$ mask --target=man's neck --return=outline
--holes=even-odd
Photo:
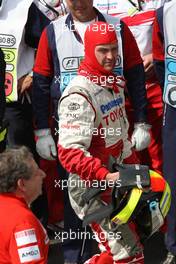
[[[17,189],[14,193],[15,196],[19,198],[21,198],[25,200],[26,204],[30,205],[31,201],[28,200],[24,193]]]

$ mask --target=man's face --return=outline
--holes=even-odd
[[[115,66],[118,54],[118,47],[117,43],[113,43],[115,44],[99,45],[98,44],[95,48],[95,56],[98,62],[104,69],[108,71],[112,71]]]
[[[22,179],[25,187],[25,197],[27,202],[30,203],[35,200],[38,196],[42,194],[42,186],[43,180],[46,175],[38,166],[34,160],[32,159],[30,159],[29,162],[29,166],[31,166],[31,178],[27,180]]]
[[[66,3],[73,17],[73,19],[81,22],[85,22],[90,21],[96,17],[95,10],[94,12],[93,5],[93,0],[66,0]]]

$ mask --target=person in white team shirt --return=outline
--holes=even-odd
[[[148,121],[152,126],[150,131],[152,139],[148,149],[137,153],[142,163],[145,163],[155,170],[162,171],[162,144],[161,135],[162,117],[163,109],[162,98],[162,94],[161,89],[157,81],[154,73],[152,53],[152,27],[155,14],[155,10],[164,4],[165,0],[119,0],[115,1],[111,0],[94,0],[94,6],[102,12],[107,13],[111,15],[121,17],[124,22],[128,25],[134,36],[136,40],[142,56],[145,70],[146,80],[146,86],[148,102]],[[133,106],[128,99],[126,105],[127,114],[131,125],[131,132],[132,130],[132,126],[138,126],[133,122],[134,116],[132,109]],[[133,145],[135,146],[137,151],[141,151],[136,144],[135,136],[136,138],[135,131],[131,137]]]

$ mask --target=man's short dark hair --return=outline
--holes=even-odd
[[[9,149],[0,154],[0,193],[13,192],[16,190],[17,185],[17,181],[20,179],[26,179],[26,180],[30,179],[31,175],[31,169],[29,164],[29,160],[33,158],[33,157],[30,151],[24,146],[20,147],[17,147]]]

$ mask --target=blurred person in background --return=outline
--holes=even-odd
[[[176,160],[175,156],[176,148],[176,138],[175,134],[176,128],[176,118],[175,120],[176,112],[175,82],[176,72],[175,48],[176,44],[176,28],[173,22],[175,18],[176,8],[176,1],[170,1],[163,6],[157,10],[154,26],[153,33],[153,51],[154,63],[156,71],[157,76],[162,88],[164,105],[164,112],[162,132],[163,132],[163,170],[164,176],[170,185],[172,198],[171,203],[171,207],[167,219],[167,230],[165,238],[165,244],[168,251],[165,261],[163,261],[163,264],[172,264],[176,263],[176,232],[175,234],[176,226],[176,194],[175,190],[176,176],[176,170],[175,166]]]

